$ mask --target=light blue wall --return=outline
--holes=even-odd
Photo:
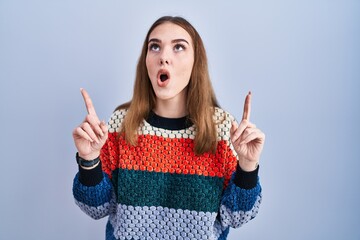
[[[264,194],[263,202],[258,217],[240,229],[231,230],[229,239],[290,239],[294,240],[313,239],[360,239],[360,152],[359,148],[360,122],[360,1],[341,0],[263,1],[128,1],[64,0],[60,1],[40,0],[0,0],[0,104],[1,108],[0,239],[104,239],[105,220],[95,221],[86,216],[74,203],[71,190],[73,177],[78,172],[74,157],[75,153],[71,132],[85,117],[85,108],[78,88],[85,87],[91,94],[99,116],[106,120],[117,105],[130,99],[136,63],[147,30],[154,20],[165,14],[184,16],[197,28],[206,45],[213,84],[221,105],[237,117],[241,117],[244,96],[249,89],[253,91],[252,121],[267,134],[267,140],[261,161],[260,175]]]

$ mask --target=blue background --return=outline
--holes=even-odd
[[[247,1],[124,1],[66,0],[61,1],[39,0],[0,0],[0,110],[1,114],[0,239],[104,239],[106,218],[98,221],[90,219],[75,205],[72,194],[72,180],[77,171],[74,146],[71,133],[87,114],[78,88],[83,87],[89,91],[100,118],[107,120],[117,105],[131,98],[136,64],[145,35],[151,24],[161,15],[179,15],[185,17],[197,28],[206,46],[213,85],[221,106],[241,119],[244,98],[248,90],[253,91],[252,121],[266,133],[267,138],[261,161],[260,174],[264,198],[257,218],[239,229],[231,230],[229,239],[360,239],[360,152],[359,148],[360,96],[360,1],[342,0],[315,0],[291,1],[287,0]]]

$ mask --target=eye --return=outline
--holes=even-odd
[[[160,51],[160,46],[156,43],[152,43],[149,47],[150,52],[151,51],[158,52]]]
[[[176,44],[174,47],[174,50],[177,52],[182,51],[186,49],[184,45],[180,44]]]

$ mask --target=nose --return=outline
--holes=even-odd
[[[171,58],[170,60],[171,56],[170,58],[171,54],[171,50],[167,47],[164,47],[162,50],[159,61],[160,65],[167,65],[171,64]]]
[[[167,58],[161,57],[160,60],[160,65],[169,65],[169,60]]]

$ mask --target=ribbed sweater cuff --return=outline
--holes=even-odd
[[[89,170],[83,169],[83,168],[79,166],[79,182],[86,186],[94,186],[98,184],[102,181],[103,177],[103,174],[101,164],[101,160],[100,163],[94,168]]]
[[[257,186],[258,177],[259,165],[254,171],[248,172],[247,172],[241,169],[238,163],[237,165],[236,172],[233,180],[235,185],[241,188],[246,189],[251,189]]]

